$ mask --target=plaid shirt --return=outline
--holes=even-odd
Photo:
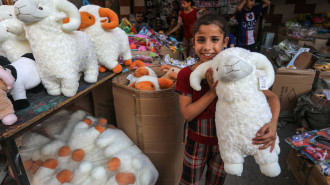
[[[209,106],[195,118],[190,122],[188,124],[188,137],[196,141],[204,144],[211,145],[217,144],[217,139],[215,125],[215,110],[217,99],[216,97]],[[197,91],[191,88],[189,79],[191,74],[193,70],[192,71],[191,65],[180,70],[177,80],[175,89],[179,94],[192,97],[192,102],[194,102],[201,98],[205,93],[209,91],[209,86],[206,80],[201,81],[201,87],[202,85],[201,91]]]

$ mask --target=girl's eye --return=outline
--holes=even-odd
[[[218,68],[216,68],[217,73],[218,72]]]
[[[212,42],[218,42],[220,40],[218,38],[214,38],[213,37]]]
[[[204,39],[197,39],[198,44],[199,43],[203,43],[204,41]]]

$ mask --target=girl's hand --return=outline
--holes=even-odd
[[[213,70],[214,69],[211,68],[207,69],[205,76],[207,81],[210,88],[209,92],[210,90],[210,92],[215,94],[216,96],[216,92],[215,88],[218,83],[218,80],[214,82],[213,75]]]
[[[271,146],[270,151],[271,153],[273,150],[275,145],[276,137],[276,127],[277,125],[271,122],[265,124],[257,133],[255,138],[252,139],[252,144],[257,145],[263,145],[259,147],[259,150],[265,149]]]

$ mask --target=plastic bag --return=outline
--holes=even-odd
[[[317,129],[321,129],[325,128],[330,127],[330,107],[326,106],[325,104],[319,103],[314,104],[311,99],[309,95],[304,95],[297,99],[297,104],[294,110],[294,114],[295,120],[299,123],[304,127],[311,130]]]

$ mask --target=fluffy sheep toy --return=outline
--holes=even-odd
[[[2,21],[6,19],[14,18],[15,17],[14,14],[14,6],[10,5],[1,5],[0,8],[0,21]],[[0,55],[2,55],[3,57],[4,53],[1,48],[1,42],[0,44]]]
[[[122,55],[125,65],[130,65],[132,57],[131,52],[129,45],[128,37],[124,31],[118,27],[119,22],[118,17],[115,12],[107,8],[103,8],[99,6],[95,5],[85,5],[87,6],[82,6],[79,10],[81,14],[81,24],[79,29],[83,31],[89,35],[92,41],[98,57],[99,64],[113,71],[114,73],[118,73],[122,71],[122,66],[118,62],[118,57]],[[111,21],[108,24],[108,20]]]
[[[25,32],[24,31],[22,22],[15,18],[10,18],[12,19],[7,19],[0,22],[0,49],[4,52],[4,56],[6,56],[10,62],[14,62],[18,60],[21,56],[27,53],[32,53],[32,51],[29,43],[25,36]]]
[[[10,5],[1,5],[0,8],[0,21],[7,19],[13,18],[15,17],[14,12],[14,6]]]
[[[66,0],[18,0],[15,4],[15,14],[18,19],[24,23],[24,28],[36,61],[42,82],[50,95],[60,95],[62,91],[64,96],[70,97],[75,95],[79,86],[80,72],[85,72],[84,80],[89,83],[93,83],[97,81],[98,71],[97,57],[90,38],[84,32],[76,31],[80,25],[80,14],[76,6]],[[63,24],[62,20],[67,17],[71,18],[69,23]]]
[[[219,142],[219,147],[221,156],[224,162],[224,168],[227,173],[240,176],[243,170],[244,157],[247,155],[253,155],[260,168],[261,172],[267,176],[274,177],[280,174],[281,170],[278,161],[279,146],[278,145],[278,137],[275,148],[271,153],[269,149],[259,150],[257,145],[253,145],[252,141],[259,129],[267,123],[271,121],[272,115],[271,111],[265,96],[258,86],[258,78],[263,76],[266,77],[265,89],[267,89],[274,83],[274,70],[269,60],[262,54],[256,53],[240,48],[231,48],[221,52],[212,60],[199,65],[190,76],[190,86],[196,90],[201,90],[200,82],[205,76],[207,69],[211,67],[213,70],[213,79],[218,81],[216,88],[218,99],[216,106],[216,116],[215,116],[217,135]]]

